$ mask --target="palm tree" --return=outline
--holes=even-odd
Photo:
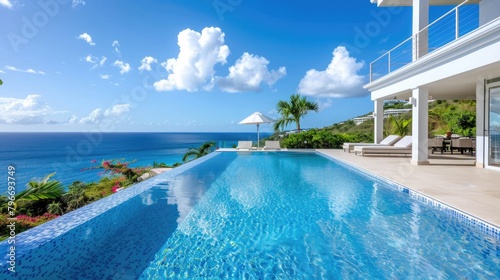
[[[0,78],[0,85],[4,84],[3,83],[3,82]]]
[[[67,212],[77,209],[85,205],[87,200],[86,194],[85,193],[85,189],[87,186],[84,182],[75,181],[70,187],[69,185],[69,191],[63,195],[62,199],[66,203],[67,207]]]
[[[21,192],[16,195],[16,201],[18,200],[33,201],[37,201],[47,199],[57,199],[62,196],[64,192],[64,188],[62,184],[58,181],[54,180],[48,180],[56,173],[51,173],[44,178],[40,181],[31,181],[27,184],[28,188]]]
[[[300,119],[304,116],[310,111],[318,112],[318,103],[306,100],[306,97],[302,97],[298,94],[294,94],[290,96],[290,100],[289,102],[281,100],[278,103],[276,107],[279,114],[281,114],[281,118],[277,120],[274,124],[274,130],[277,131],[282,130],[291,123],[296,123],[297,127],[297,131],[301,131],[300,123]]]
[[[211,141],[210,142],[206,142],[202,144],[199,148],[191,148],[184,154],[183,158],[183,162],[186,162],[191,160],[196,159],[208,154],[213,151],[213,147],[215,146],[215,142]]]
[[[394,133],[402,137],[405,136],[410,135],[412,127],[411,128],[412,119],[404,119],[400,118],[399,120],[395,118],[391,115],[389,115],[389,119],[391,123],[393,133]]]
[[[60,215],[61,215],[65,212],[63,210],[60,202],[53,202],[47,205],[47,212],[51,214]]]

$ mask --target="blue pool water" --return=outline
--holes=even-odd
[[[408,194],[385,182],[365,175],[345,165],[314,153],[283,152],[267,153],[217,153],[203,159],[201,163],[191,163],[142,183],[27,232],[18,235],[16,277],[20,279],[168,279],[173,278],[292,279],[500,279],[500,239],[482,233],[455,216],[412,199]],[[3,259],[0,276],[13,276],[7,269],[9,264]],[[0,246],[0,252],[8,252],[8,245],[4,241]]]

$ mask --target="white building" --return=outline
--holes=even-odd
[[[387,118],[392,115],[393,116],[398,116],[406,113],[411,111],[411,109],[389,109],[384,111],[384,118]],[[358,125],[368,120],[372,120],[374,118],[373,114],[371,115],[369,115],[361,117],[352,118],[356,125]]]
[[[477,101],[476,165],[480,167],[500,168],[500,4],[500,0],[371,0],[380,7],[397,6],[413,6],[412,26],[413,36],[370,64],[370,82],[364,87],[371,92],[371,98],[374,102],[375,130],[375,141],[379,143],[383,136],[383,101],[395,98],[408,100],[413,104],[412,119],[413,143],[411,162],[416,165],[428,164],[428,101],[431,95],[433,99],[472,99]],[[430,5],[456,5],[458,6],[429,25],[429,9]]]

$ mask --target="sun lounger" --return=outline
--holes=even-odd
[[[343,150],[349,152],[349,153],[353,150],[355,146],[391,146],[393,145],[401,138],[397,135],[389,135],[379,143],[348,143],[348,142],[343,144]]]
[[[392,146],[355,146],[354,151],[356,155],[360,154],[363,156],[367,154],[412,154],[412,147],[411,149],[412,142],[412,136],[405,136],[397,142]]]
[[[251,150],[252,148],[252,141],[238,141],[238,146],[235,148],[238,150]]]
[[[279,150],[281,149],[280,144],[280,142],[278,141],[265,141],[264,151],[265,150]]]

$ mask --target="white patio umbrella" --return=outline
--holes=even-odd
[[[275,120],[260,113],[261,112],[256,112],[251,115],[240,122],[238,123],[241,124],[256,124],[257,128],[258,141],[257,142],[259,148],[260,136],[259,129],[259,125],[263,123],[270,123],[275,122]]]

